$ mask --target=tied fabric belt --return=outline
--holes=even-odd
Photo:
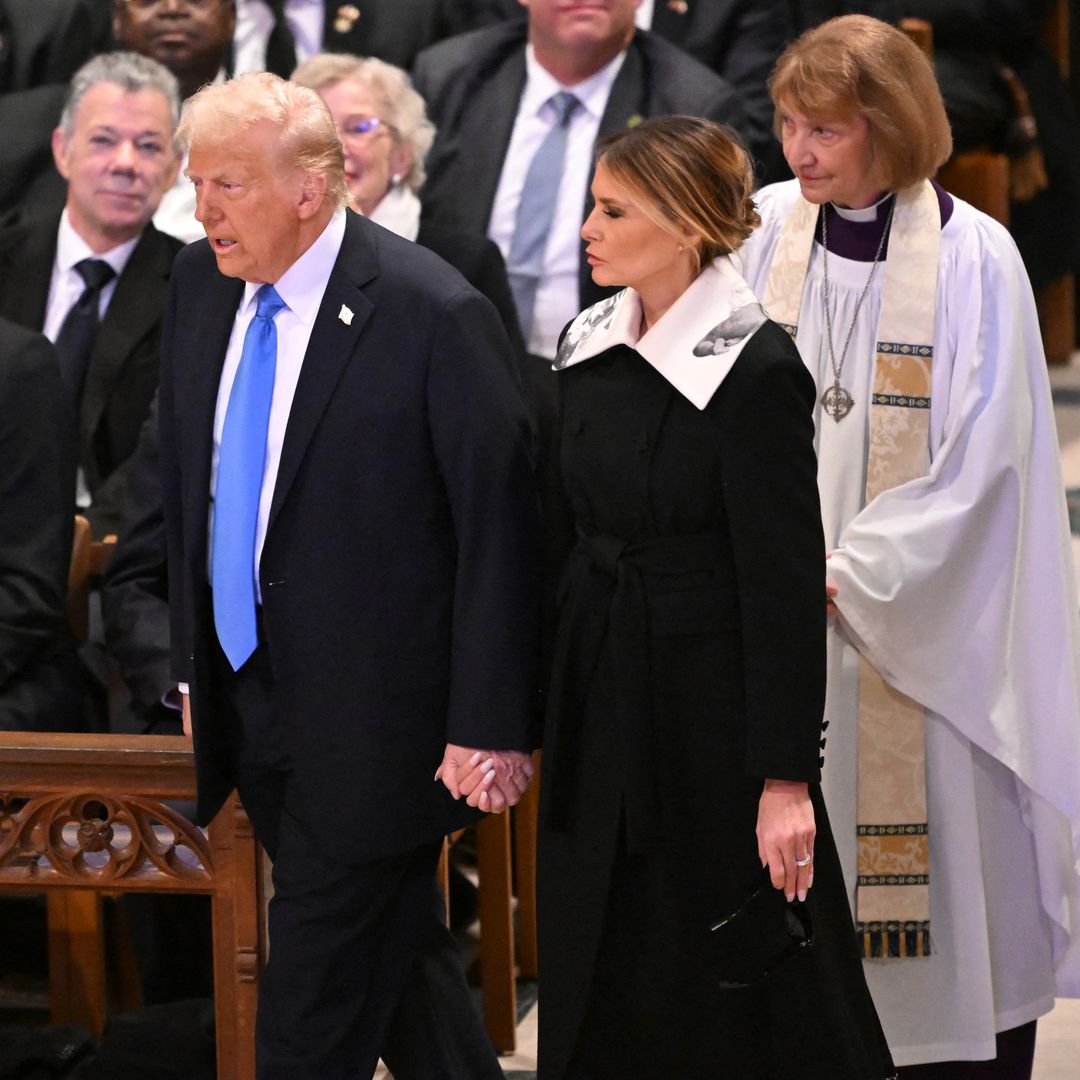
[[[618,743],[614,749],[621,764],[627,845],[632,854],[647,850],[661,840],[657,763],[657,732],[654,725],[647,578],[708,573],[730,576],[731,556],[726,532],[663,537],[637,543],[610,536],[579,536],[562,577],[558,634],[546,721],[545,768],[552,770],[546,824],[558,832],[572,821],[581,731],[589,694],[606,644],[615,685],[614,710]]]

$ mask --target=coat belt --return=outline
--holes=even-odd
[[[725,533],[704,533],[634,542],[611,536],[580,534],[570,556],[560,587],[559,627],[546,717],[545,769],[554,771],[545,785],[549,796],[545,820],[548,827],[559,832],[573,822],[575,785],[589,782],[589,777],[576,778],[583,719],[606,639],[615,683],[614,711],[618,735],[615,750],[621,770],[627,844],[630,852],[646,851],[661,839],[658,775],[658,733],[654,722],[647,578],[718,572],[730,567],[729,540]]]

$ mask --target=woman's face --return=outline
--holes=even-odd
[[[789,166],[798,179],[805,199],[814,204],[832,202],[837,205],[857,209],[871,205],[884,193],[872,177],[874,158],[869,126],[865,118],[857,115],[843,122],[809,118],[781,105],[781,134],[784,154]]]
[[[354,79],[343,79],[323,87],[319,92],[329,108],[340,135],[344,151],[345,178],[351,195],[360,210],[366,215],[370,214],[389,190],[393,175],[406,176],[411,165],[412,155],[386,121],[383,110],[376,98],[364,84]]]
[[[587,243],[586,253],[594,282],[603,286],[630,286],[644,296],[656,291],[656,285],[670,285],[689,276],[688,285],[696,270],[692,238],[688,236],[680,240],[654,223],[643,211],[639,200],[616,183],[601,160],[596,167],[591,190],[595,204],[580,233]]]

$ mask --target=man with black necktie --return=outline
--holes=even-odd
[[[79,481],[71,503],[86,513],[97,536],[117,531],[122,513],[124,463],[132,453],[157,384],[162,306],[172,261],[181,243],[157,231],[149,222],[179,165],[171,142],[179,107],[176,80],[156,62],[133,54],[115,53],[95,57],[77,72],[52,142],[56,167],[68,183],[65,207],[59,215],[35,216],[28,211],[0,235],[0,313],[23,326],[43,332],[55,345],[79,446]]]
[[[439,257],[347,210],[342,148],[332,117],[317,93],[262,72],[202,90],[186,104],[177,140],[189,149],[188,172],[207,237],[181,252],[171,284],[163,343],[159,431],[168,560],[173,669],[194,734],[200,821],[210,820],[235,785],[261,842],[273,859],[275,894],[269,909],[270,959],[259,986],[255,1063],[259,1080],[364,1080],[382,1055],[398,1080],[496,1080],[503,1074],[471,1004],[454,943],[442,919],[434,875],[445,832],[518,800],[531,776],[538,618],[538,511],[527,422],[513,352],[494,306]]]

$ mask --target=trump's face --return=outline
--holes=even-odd
[[[255,283],[274,283],[305,249],[301,239],[304,198],[304,173],[283,161],[277,147],[279,132],[270,122],[260,122],[216,141],[192,143],[186,172],[196,190],[196,219],[203,225],[222,274]]]
[[[128,91],[115,83],[103,82],[90,87],[77,106],[69,135],[59,128],[54,132],[52,144],[57,169],[68,182],[67,209],[73,227],[96,251],[104,251],[139,234],[155,212],[165,191],[174,183],[179,163],[172,146],[173,122],[168,99],[157,90]]]

